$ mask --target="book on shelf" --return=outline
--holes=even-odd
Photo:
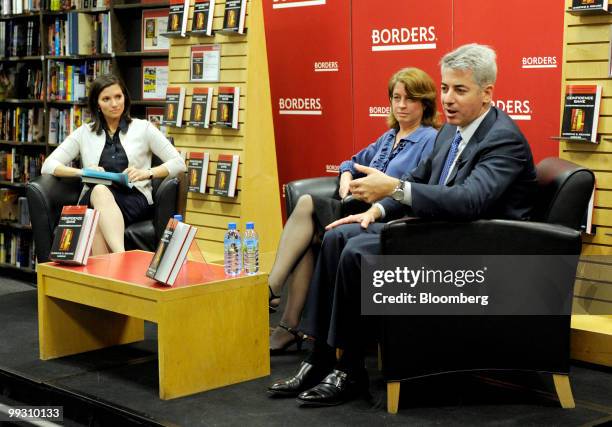
[[[236,192],[236,185],[238,173],[239,161],[239,154],[220,154],[218,158],[215,178],[215,182],[212,194],[227,197],[234,197]]]
[[[143,59],[141,68],[142,72],[142,100],[164,100],[166,96],[166,90],[168,86],[168,75],[169,71],[167,59]]]
[[[19,192],[15,190],[8,188],[0,188],[0,220],[13,222],[18,220],[19,212],[18,208]]]
[[[190,0],[170,0],[169,5],[168,21],[166,33],[169,34],[185,36],[187,27],[187,18]]]
[[[69,264],[86,265],[93,241],[99,216],[99,212],[84,205],[79,205],[75,206],[63,206],[61,214],[54,238],[49,257],[53,261]]]
[[[133,185],[129,180],[128,175],[124,173],[119,173],[95,170],[96,169],[82,168],[82,174],[81,179],[83,183],[110,185],[114,184],[119,186],[131,188]]]
[[[35,269],[36,263],[35,249],[34,244],[29,237],[20,232],[0,231],[0,264],[5,264],[12,265],[18,268],[26,268]]]
[[[565,139],[574,139],[587,140],[593,143],[597,143],[597,132],[602,90],[602,86],[598,84],[594,85],[567,85],[566,87],[563,112],[561,137]]]
[[[221,48],[221,44],[212,44],[208,45],[197,45],[191,47],[190,62],[190,80],[194,82],[218,82],[220,78]]]
[[[240,91],[240,87],[219,87],[217,101],[217,113],[216,120],[214,124],[216,127],[220,127],[236,129],[239,127],[238,120],[239,107]]]
[[[217,32],[223,34],[245,34],[245,28],[246,8],[247,0],[227,0],[225,6],[225,10],[223,24],[223,28]]]
[[[197,228],[181,221],[171,218],[168,223],[162,235],[156,251],[146,272],[146,276],[164,284],[173,285],[186,259],[188,251],[197,232]]]
[[[188,125],[192,127],[203,128],[209,128],[213,94],[213,87],[197,87],[193,89],[190,118]]]
[[[152,123],[165,135],[167,132],[166,126],[162,125],[164,113],[164,107],[146,107],[145,112],[145,119]]]
[[[182,124],[182,119],[185,100],[185,87],[176,87],[168,87],[166,91],[166,105],[164,115],[163,124],[171,126],[180,127]]]
[[[584,233],[592,235],[595,234],[595,228],[592,222],[594,210],[594,203],[596,191],[596,186],[594,186],[590,199],[581,224],[580,228]]]
[[[206,190],[208,172],[209,158],[209,153],[205,152],[190,152],[187,163],[188,171],[187,170],[188,182],[188,192],[195,192],[205,194]]]
[[[601,10],[608,11],[608,0],[572,0],[571,10]]]
[[[204,34],[208,36],[212,36],[213,16],[214,16],[215,0],[195,0],[192,24],[192,28],[191,31],[197,33]]]
[[[0,150],[0,180],[15,183],[26,183],[35,177],[40,175],[40,169],[45,158],[45,155],[41,153],[36,154],[24,152],[20,148],[14,147],[9,150]]]
[[[143,51],[167,51],[169,48],[169,39],[162,36],[168,26],[169,10],[165,8],[163,9],[150,9],[142,11],[141,49]]]

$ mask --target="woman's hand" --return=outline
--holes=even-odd
[[[349,191],[349,185],[353,178],[353,177],[350,171],[346,171],[341,174],[339,184],[339,195],[341,199],[343,199],[348,195]]]
[[[371,223],[375,222],[381,215],[380,211],[377,207],[373,206],[365,212],[358,214],[348,216],[335,221],[325,227],[326,230],[329,230],[343,224],[356,223],[360,223],[361,227],[365,229]]]
[[[103,167],[93,164],[90,165],[85,168],[97,171],[103,172],[105,171]]]
[[[128,167],[122,172],[126,174],[127,174],[130,182],[136,182],[149,179],[151,171],[148,169],[142,170],[144,169],[139,169],[132,167]]]

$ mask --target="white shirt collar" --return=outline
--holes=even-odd
[[[490,106],[487,110],[465,127],[457,127],[462,137],[462,142],[468,143],[484,119],[487,114],[490,110]]]

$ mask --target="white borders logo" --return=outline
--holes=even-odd
[[[326,0],[312,0],[292,1],[288,0],[288,1],[282,3],[278,3],[279,0],[275,0],[274,4],[272,6],[273,10],[274,9],[294,8],[299,7],[320,6],[326,4]]]

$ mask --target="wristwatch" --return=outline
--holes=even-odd
[[[405,200],[404,199],[404,191],[405,181],[400,179],[397,186],[391,194],[391,196],[394,200],[399,201]]]

